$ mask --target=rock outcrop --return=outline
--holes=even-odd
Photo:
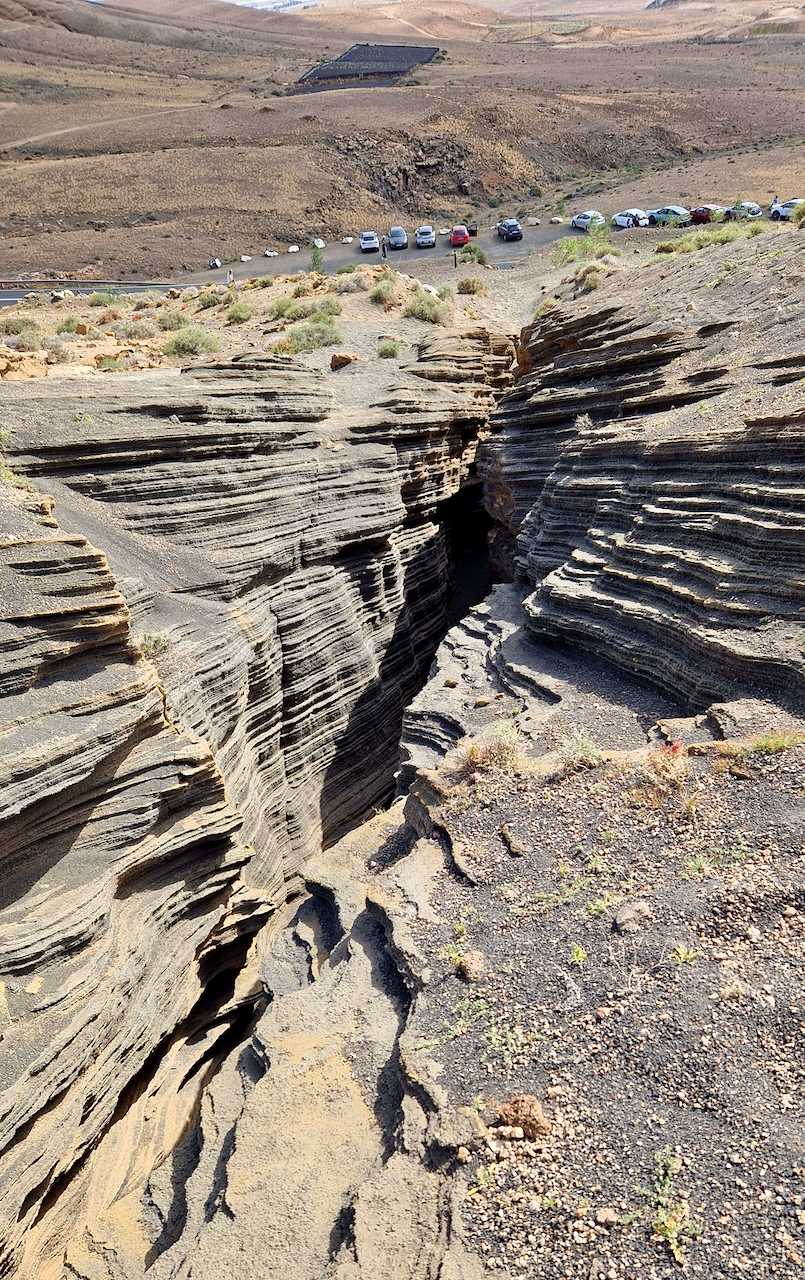
[[[4,880],[3,1096],[0,1227],[5,1273],[42,1278],[59,1275],[63,1250],[84,1221],[127,1197],[174,1145],[233,1035],[241,1036],[264,999],[253,938],[301,885],[298,866],[368,810],[392,785],[402,710],[424,677],[443,629],[452,568],[445,504],[474,479],[474,452],[511,361],[511,344],[480,331],[423,345],[420,363],[395,378],[367,367],[349,405],[337,405],[329,377],[296,362],[258,354],[185,371],[136,375],[100,389],[53,380],[13,387],[6,409],[17,423],[8,461],[53,493],[54,501],[4,485],[3,592]]]
[[[654,682],[697,707],[751,690],[800,699],[805,691],[805,577],[805,405],[802,394],[802,313],[793,296],[780,312],[758,305],[770,282],[760,247],[755,249],[755,273],[742,273],[743,292],[731,318],[704,287],[693,315],[679,307],[670,326],[644,278],[618,301],[599,306],[576,303],[548,312],[521,335],[518,383],[502,402],[478,464],[485,481],[487,506],[499,522],[494,545],[501,570],[532,587],[524,607],[535,634],[571,642]],[[676,267],[678,289],[690,287],[684,268]],[[785,261],[776,270],[787,280]]]

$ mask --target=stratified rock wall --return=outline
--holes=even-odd
[[[391,786],[403,709],[424,678],[444,627],[452,566],[441,506],[474,479],[475,453],[497,391],[508,379],[511,344],[479,331],[426,344],[411,370],[390,374],[386,362],[325,376],[300,363],[265,355],[88,384],[52,381],[14,387],[5,410],[16,423],[10,464],[55,495],[56,525],[51,501],[3,484],[0,711],[4,747],[0,797],[0,848],[5,861],[0,922],[0,1020],[4,1089],[0,1103],[0,1273],[44,1280],[59,1275],[64,1246],[86,1221],[138,1186],[176,1142],[219,1055],[263,999],[251,940],[300,881],[297,868],[370,808]]]
[[[519,353],[520,377],[491,420],[492,433],[478,459],[488,508],[500,523],[492,542],[502,572],[532,586],[524,607],[535,634],[576,643],[700,707],[715,698],[762,690],[799,700],[805,692],[805,402],[801,389],[803,327],[801,308],[785,312],[773,326],[758,308],[725,319],[710,291],[706,307],[678,308],[673,327],[652,318],[660,308],[643,283],[621,303],[592,308],[587,302],[549,313],[523,332]]]

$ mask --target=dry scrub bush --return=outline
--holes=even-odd
[[[660,254],[688,253],[713,246],[731,243],[741,238],[750,238],[763,233],[765,228],[755,223],[744,225],[732,222],[711,227],[706,227],[671,240],[661,242],[656,246],[655,253]]]
[[[163,349],[166,355],[182,357],[215,352],[219,350],[219,343],[198,325],[188,325],[177,332],[168,340]]]
[[[200,310],[210,309],[218,304],[222,299],[215,289],[201,291],[197,299]]]
[[[529,763],[524,749],[525,743],[522,735],[513,724],[503,724],[480,738],[469,742],[460,749],[460,767],[462,772],[471,773],[478,771],[495,772],[510,772],[523,773],[527,768]]]
[[[450,322],[450,314],[444,303],[438,297],[423,290],[416,288],[408,301],[403,314],[407,317],[415,318],[422,321],[447,326]]]
[[[468,244],[462,249],[461,256],[462,263],[475,262],[482,266],[488,265],[488,256],[477,244]]]
[[[176,331],[188,325],[189,321],[184,313],[172,311],[162,311],[157,317],[157,323],[160,330],[165,331]]]
[[[572,773],[582,769],[594,768],[601,762],[602,756],[599,748],[592,738],[581,729],[573,729],[562,738],[558,749],[558,753],[565,773]]]
[[[371,301],[377,305],[381,305],[387,310],[391,309],[397,302],[397,291],[393,279],[387,277],[381,279],[371,291],[369,295]]]
[[[320,316],[305,322],[292,325],[286,332],[283,338],[272,347],[273,352],[281,354],[296,354],[303,351],[309,351],[330,345],[334,345],[342,341],[341,334],[330,316]]]
[[[73,315],[68,315],[57,324],[56,333],[59,334],[75,333],[78,323],[77,318]]]
[[[127,340],[139,340],[149,338],[154,336],[156,331],[152,325],[142,320],[118,323],[113,326],[113,330],[120,339]]]
[[[472,295],[480,297],[486,296],[487,292],[486,284],[480,278],[474,277],[465,277],[458,282],[457,287],[457,292],[462,295]]]
[[[554,266],[560,266],[575,262],[583,262],[592,259],[599,259],[609,254],[620,256],[620,251],[609,244],[609,228],[603,227],[589,232],[583,236],[562,238],[551,252],[551,260]]]
[[[533,319],[535,321],[552,311],[560,307],[560,300],[554,296],[546,296],[540,303],[535,310]]]
[[[396,340],[392,339],[387,339],[379,344],[378,349],[378,356],[381,358],[395,358],[399,355],[400,347]]]
[[[37,326],[33,319],[27,316],[12,315],[0,321],[0,333],[8,335],[21,335],[27,331],[35,331]]]
[[[255,315],[254,309],[246,303],[242,301],[238,301],[228,308],[226,315],[226,322],[232,325],[236,325],[245,323]]]

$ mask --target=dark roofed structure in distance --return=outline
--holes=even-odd
[[[428,63],[440,52],[437,46],[430,47],[407,45],[380,45],[356,44],[339,57],[316,66],[304,73],[297,83],[303,85],[382,78],[391,80],[408,73],[416,66]]]

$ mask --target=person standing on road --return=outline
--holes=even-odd
[[[226,281],[227,287],[232,287],[234,283],[234,273],[232,269],[228,268],[227,272]]]
[[[387,256],[387,239],[384,233],[381,237],[381,255],[383,260],[386,260]]]

